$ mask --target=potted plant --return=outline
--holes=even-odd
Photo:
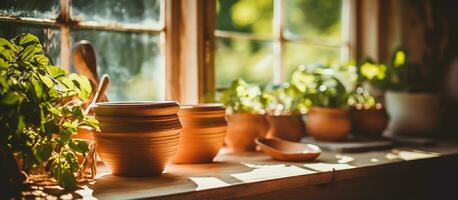
[[[293,82],[297,82],[298,87],[304,92],[304,97],[310,101],[312,106],[308,112],[307,115],[305,124],[307,133],[316,139],[328,141],[337,141],[346,138],[350,133],[350,121],[347,100],[348,102],[349,93],[343,83],[334,75],[326,72],[325,68],[318,68],[318,70],[310,70],[303,67],[297,70],[293,75]]]
[[[353,134],[355,135],[372,138],[376,138],[381,137],[382,133],[386,129],[388,122],[388,116],[385,109],[379,101],[378,103],[373,96],[368,93],[370,92],[362,87],[357,87],[351,94],[348,102],[351,107],[351,129]]]
[[[432,132],[439,126],[440,120],[440,97],[436,94],[432,93],[427,81],[424,80],[420,70],[419,65],[413,64],[408,62],[407,55],[405,51],[398,49],[394,53],[390,62],[386,64],[379,64],[369,61],[363,62],[359,70],[364,80],[372,86],[386,91],[385,96],[385,101],[386,109],[389,115],[390,119],[387,130],[383,133],[387,136],[402,135],[426,135]]]
[[[284,84],[272,86],[264,90],[265,95],[270,99],[267,109],[267,119],[270,125],[270,128],[266,136],[268,138],[279,138],[290,141],[300,141],[305,135],[305,128],[302,119],[303,113],[307,112],[308,105],[299,89],[294,84],[284,83]]]
[[[264,138],[269,128],[269,125],[265,117],[265,107],[267,99],[263,95],[262,91],[259,86],[247,84],[243,79],[237,79],[227,88],[221,91],[218,98],[220,102],[224,104],[227,110],[228,128],[225,143],[233,152],[248,151],[252,151],[256,150],[255,139],[259,137]]]
[[[61,68],[50,65],[48,60],[37,37],[30,34],[21,34],[10,40],[0,38],[0,125],[1,129],[0,140],[0,186],[9,186],[22,183],[25,177],[29,181],[35,177],[44,177],[50,181],[54,180],[61,186],[65,188],[74,188],[77,184],[77,173],[81,172],[81,163],[77,162],[88,154],[89,147],[87,142],[70,138],[79,127],[90,127],[97,128],[97,120],[93,117],[85,115],[80,105],[81,100],[86,99],[91,92],[91,87],[87,78],[76,74],[71,74]]]

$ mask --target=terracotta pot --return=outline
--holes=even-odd
[[[125,176],[152,176],[161,174],[164,169],[167,162],[169,162],[176,152],[179,139],[179,137],[170,138],[165,141],[159,141],[154,136],[157,132],[141,133],[144,137],[140,138],[134,136],[138,134],[133,133],[131,137],[122,137],[118,134],[109,134],[101,132],[103,133],[95,134],[97,148],[97,152],[103,161],[112,171],[114,175]],[[180,129],[176,130],[164,131],[172,135],[179,133]],[[150,135],[153,137],[148,137]]]
[[[140,101],[138,102],[101,102],[97,103],[93,108],[95,112],[96,116],[121,117],[133,117],[156,116],[162,116],[173,115],[177,113],[179,109],[179,104],[174,101]]]
[[[353,109],[351,111],[351,115],[352,133],[356,135],[367,137],[381,137],[383,132],[386,128],[388,123],[388,116],[385,109],[371,109],[367,110],[361,109],[362,110]]]
[[[200,105],[187,106],[183,106],[180,108],[179,115],[183,128],[180,136],[177,154],[175,156],[172,162],[179,164],[202,163],[212,162],[215,156],[216,156],[223,144],[226,133],[227,123],[225,119],[225,108],[220,104],[198,104]]]
[[[307,116],[305,124],[306,124],[306,130],[308,134],[318,140],[329,141],[336,141],[341,140],[347,137],[350,133],[350,129],[351,127],[349,111],[347,109],[327,108],[316,107],[312,107]]]
[[[94,130],[82,129],[78,129],[76,134],[75,135],[71,135],[72,138],[80,139],[84,139],[93,141],[94,139],[94,135],[95,131]]]
[[[430,134],[436,130],[440,123],[441,108],[440,99],[438,95],[423,93],[412,93],[402,92],[386,91],[385,98],[386,108],[390,119],[388,127],[384,134],[387,136],[400,135],[422,136]]]
[[[283,139],[289,141],[296,141],[296,142],[301,140],[301,138],[305,136],[305,128],[304,124],[302,120],[302,115],[280,115],[276,116],[272,115],[267,115],[267,119],[270,125],[270,128],[265,138],[278,138]]]
[[[112,171],[114,175],[125,176],[151,176],[161,174],[167,164],[175,154],[177,149],[181,127],[177,113],[179,105],[175,102],[117,102],[113,103],[98,103],[94,109],[96,117],[99,120],[101,132],[94,135],[97,147],[96,150],[102,160]]]
[[[255,138],[264,138],[269,128],[269,124],[266,119],[265,115],[256,114],[236,113],[237,114],[228,115],[228,129],[226,137],[225,142],[228,148],[234,152],[251,151],[255,151],[256,147]]]

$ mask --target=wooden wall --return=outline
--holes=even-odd
[[[422,77],[431,91],[439,93],[443,97],[444,113],[442,132],[449,132],[453,136],[458,138],[458,22],[458,2],[450,0],[359,0],[357,5],[359,18],[358,23],[358,58],[371,57],[379,61],[385,61],[390,58],[392,53],[395,48],[402,47],[406,49],[409,61],[417,64],[421,67],[422,73]]]

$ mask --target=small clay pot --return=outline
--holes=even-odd
[[[346,138],[350,133],[351,126],[349,110],[347,109],[328,108],[316,107],[312,107],[307,116],[305,124],[306,124],[306,130],[308,134],[318,140],[329,141],[338,141]]]
[[[201,104],[197,105],[189,105],[181,106],[179,113],[179,117],[183,127],[179,141],[178,149],[176,154],[172,161],[174,163],[181,164],[204,163],[212,162],[214,158],[218,153],[223,144],[226,133],[227,125],[225,118],[225,107],[221,104]]]
[[[305,129],[304,124],[302,120],[302,115],[267,115],[267,119],[270,125],[270,128],[265,138],[278,138],[290,141],[296,142],[301,140],[301,138],[305,136]]]
[[[381,137],[383,132],[386,128],[388,124],[389,119],[385,109],[353,109],[351,111],[351,115],[352,133],[356,135],[367,137]]]
[[[255,138],[264,138],[266,135],[269,128],[269,124],[266,119],[265,115],[257,114],[235,113],[237,114],[227,115],[228,123],[228,129],[225,141],[226,144],[229,149],[234,152],[255,151],[256,147]]]

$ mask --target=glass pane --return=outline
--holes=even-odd
[[[46,18],[53,19],[57,17],[60,9],[59,0],[0,0],[0,15],[23,17]]]
[[[292,72],[297,69],[298,66],[304,64],[306,65],[311,64],[332,62],[336,62],[340,60],[340,48],[335,48],[319,46],[312,45],[299,43],[286,43],[285,61],[284,59],[286,69],[285,70],[285,75],[284,80],[290,80]]]
[[[106,74],[110,75],[111,81],[108,91],[108,98],[112,101],[139,100],[160,100],[165,99],[165,68],[161,62],[159,42],[159,35],[154,34],[117,32],[85,30],[75,30],[72,34],[73,43],[82,40],[87,40],[92,43],[96,51],[98,70],[99,75]]]
[[[272,33],[273,4],[273,0],[255,0],[257,1],[249,0],[217,0],[217,16],[216,29],[221,30],[242,32],[249,33],[254,33],[264,35],[271,35]]]
[[[341,40],[341,22],[342,0],[287,0],[286,25],[286,36],[291,35],[328,38]]]
[[[216,38],[216,45],[215,66],[216,70],[216,86],[217,88],[229,86],[232,81],[239,78],[242,78],[249,82],[261,84],[266,84],[271,82],[273,77],[273,58],[272,43],[270,42],[235,39],[230,39]]]
[[[76,18],[83,21],[90,21],[110,23],[141,24],[139,25],[151,25],[159,22],[160,18],[160,6],[161,0],[115,0],[117,1],[109,0],[78,0],[76,1],[72,1],[72,15]]]
[[[56,65],[60,65],[59,55],[60,57],[60,30],[47,27],[30,25],[12,23],[8,22],[0,22],[0,37],[10,40],[20,33],[31,33],[37,36],[40,40],[45,51],[45,53],[51,60],[52,64]]]

